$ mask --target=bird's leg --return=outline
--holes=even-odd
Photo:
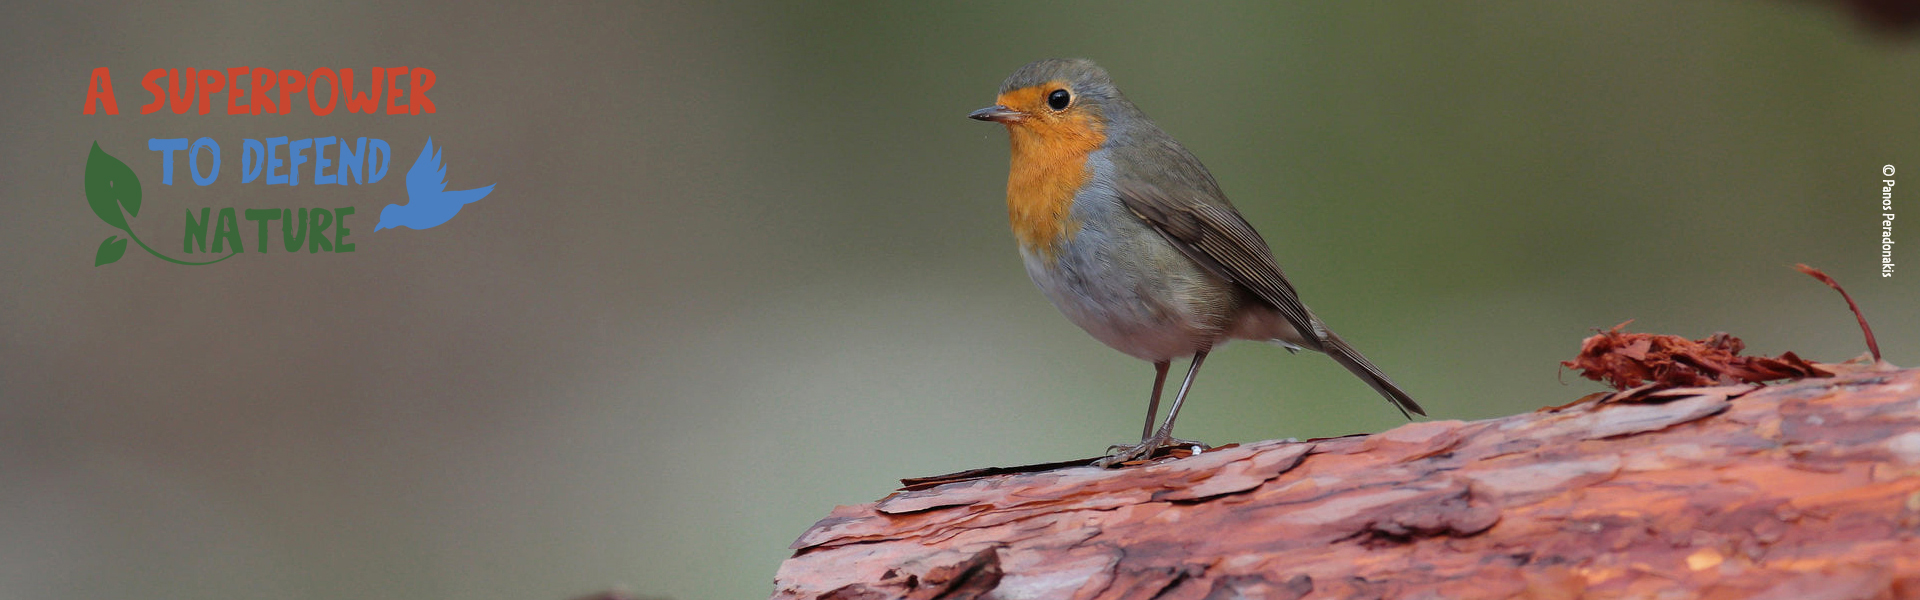
[[[1195,354],[1190,365],[1189,370],[1177,395],[1169,410],[1168,417],[1160,428],[1137,445],[1130,447],[1117,447],[1111,450],[1108,456],[1095,462],[1096,467],[1113,467],[1129,461],[1148,458],[1160,447],[1174,441],[1171,435],[1175,421],[1200,367],[1208,353],[1202,351]]]
[[[1170,365],[1170,361],[1156,361],[1154,365],[1156,369],[1156,376],[1150,400],[1149,411],[1144,422],[1141,443],[1151,438],[1155,426],[1158,407],[1166,378]],[[1193,441],[1174,438],[1167,441],[1172,445],[1184,447],[1193,446],[1207,446],[1202,443]],[[1127,449],[1131,449],[1134,445],[1118,444],[1109,447],[1108,452],[1112,453]]]
[[[1154,363],[1156,374],[1151,396],[1148,413],[1143,428],[1141,439],[1142,443],[1151,437],[1157,414],[1158,406],[1170,364],[1170,360],[1161,360]]]
[[[1152,436],[1156,422],[1157,411],[1166,378],[1170,365],[1170,361],[1156,361],[1154,365],[1156,369],[1156,376],[1150,400],[1149,409],[1143,427],[1141,443],[1148,441]],[[1206,447],[1203,443],[1188,440],[1170,439],[1166,443],[1176,446],[1185,447],[1195,446]],[[1108,447],[1108,453],[1111,454],[1134,449],[1135,445],[1120,444]]]
[[[1196,353],[1192,360],[1189,370],[1177,395],[1169,410],[1168,416],[1160,428],[1149,441],[1157,441],[1164,443],[1172,440],[1171,436],[1177,416],[1207,354],[1204,350]]]

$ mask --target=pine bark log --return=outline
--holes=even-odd
[[[1826,599],[1920,598],[1920,372],[1882,366],[1778,385],[1696,388],[1612,397],[1491,420],[1417,422],[1379,434],[1297,442],[1269,441],[1118,470],[1078,467],[973,478],[895,494],[871,504],[838,507],[801,536],[776,576],[775,599],[1088,598],[1519,598]]]

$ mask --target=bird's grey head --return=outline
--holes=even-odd
[[[1042,59],[1028,64],[1016,70],[1002,82],[995,106],[977,111],[967,116],[974,119],[1012,124],[1031,119],[1045,120],[1049,115],[1080,115],[1091,118],[1095,123],[1106,123],[1138,112],[1121,94],[1105,70],[1088,59]]]
[[[1000,90],[1002,94],[1019,89],[1054,83],[1062,83],[1074,89],[1070,90],[1080,95],[1111,96],[1117,91],[1108,72],[1090,60],[1075,58],[1040,59],[1019,68],[1004,80]]]

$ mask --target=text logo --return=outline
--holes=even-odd
[[[119,232],[100,242],[95,254],[95,267],[121,261],[131,243],[160,260],[182,265],[209,265],[246,253],[349,253],[358,249],[349,220],[359,211],[353,206],[273,208],[186,207],[179,253],[160,250],[137,234],[135,222],[143,207],[143,184],[135,169],[94,142],[89,152],[84,177],[86,200],[96,216]],[[427,96],[438,80],[432,68],[403,67],[370,68],[370,78],[359,79],[352,68],[302,70],[237,67],[226,69],[151,69],[139,83],[153,100],[138,110],[143,115],[169,110],[175,114],[288,115],[302,97],[313,116],[328,116],[344,103],[347,113],[401,115],[412,118],[439,113],[439,104]],[[377,184],[387,177],[396,148],[383,138],[326,136],[296,139],[285,136],[238,140],[239,159],[223,161],[221,143],[210,137],[147,139],[153,162],[133,161],[141,165],[159,164],[161,186],[175,186],[177,170],[185,170],[195,186],[210,186],[221,180],[224,161],[228,175],[239,170],[238,184],[264,187],[313,185],[325,191]],[[424,230],[446,224],[467,206],[489,196],[496,185],[450,190],[444,147],[429,137],[404,178],[404,203],[384,205],[373,231],[401,228]],[[109,69],[94,68],[88,79],[82,114],[118,118],[120,113]],[[379,194],[381,199],[399,199],[400,193]],[[204,261],[194,254],[215,255]]]

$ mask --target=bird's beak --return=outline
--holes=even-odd
[[[1006,123],[1018,122],[1022,120],[1023,116],[1020,112],[1003,105],[994,105],[974,111],[967,116],[972,119],[983,121]]]

